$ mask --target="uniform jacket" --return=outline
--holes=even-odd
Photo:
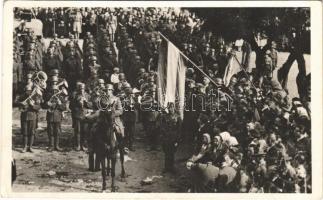
[[[33,98],[34,102],[34,105],[30,105],[29,103],[26,105],[20,105],[21,110],[22,108],[21,117],[21,121],[32,121],[37,119],[37,114],[38,112],[41,108],[41,97],[35,97],[37,98]],[[20,102],[25,100],[25,99],[29,97],[29,94],[24,94],[20,100],[19,100]]]
[[[90,95],[89,94],[85,92],[83,96],[86,100],[85,101],[81,101],[82,96],[80,93],[74,92],[76,93],[73,93],[70,103],[70,108],[72,111],[72,117],[76,119],[84,119],[85,116],[87,112],[87,110],[92,108],[92,104]],[[82,105],[83,102],[83,107]]]
[[[45,100],[45,108],[49,109],[47,111],[46,120],[49,122],[61,122],[62,120],[62,112],[66,110],[66,104],[65,100],[61,97],[58,97],[62,103],[60,104],[58,104],[54,102],[55,100],[51,102],[50,99],[53,94],[54,96],[54,93],[53,92],[49,92],[49,94],[47,94],[47,96]]]
[[[125,109],[124,108],[123,119],[125,122],[135,122],[136,120],[135,104],[135,100],[133,96],[129,95],[128,96],[127,95],[123,101],[123,105]]]

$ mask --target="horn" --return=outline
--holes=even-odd
[[[38,71],[35,75],[34,80],[33,78],[34,83],[43,89],[45,89],[47,85],[46,82],[48,78],[47,74],[46,73],[42,71]]]

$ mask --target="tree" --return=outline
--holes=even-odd
[[[303,91],[302,84],[305,80],[306,75],[305,70],[305,61],[303,55],[304,52],[310,53],[310,8],[195,8],[190,10],[197,13],[200,16],[206,19],[204,26],[205,29],[212,30],[215,34],[220,35],[228,41],[234,41],[241,38],[250,43],[252,49],[256,54],[256,68],[260,69],[264,61],[264,56],[267,49],[270,48],[272,41],[281,41],[282,37],[288,38],[288,45],[287,49],[290,53],[288,60],[279,71],[278,78],[282,85],[286,88],[287,79],[290,67],[295,60],[298,62],[299,73],[297,79],[298,90],[301,98],[303,95]],[[256,43],[256,36],[260,34],[263,37],[267,37],[267,44],[262,48]]]

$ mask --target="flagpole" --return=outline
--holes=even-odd
[[[250,79],[249,75],[248,74],[245,70],[241,63],[240,62],[237,58],[236,55],[232,55],[236,60],[238,63],[240,67],[247,77],[248,81],[251,83],[255,90],[256,89],[257,89],[253,83]]]
[[[179,53],[184,57],[197,69],[205,76],[209,79],[210,79],[210,81],[218,87],[218,84],[215,83],[214,80],[201,69],[190,59],[180,50],[179,49]],[[166,40],[171,43],[175,46],[173,43],[160,32],[158,31],[159,34]]]

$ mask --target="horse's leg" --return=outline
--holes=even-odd
[[[116,154],[115,157],[114,155],[112,159],[111,157],[111,178],[112,176],[111,183],[111,191],[114,192],[116,191],[115,184],[115,174],[116,158]]]
[[[103,183],[102,184],[102,189],[103,191],[106,190],[106,175],[105,160],[105,156],[101,156],[99,157],[101,164],[101,171]]]
[[[110,164],[110,159],[111,158],[107,157],[107,172],[106,172],[108,177],[109,175],[110,177],[111,168],[110,166],[111,162]]]
[[[123,179],[125,179],[125,175],[124,160],[124,149],[123,145],[119,145],[120,158],[121,168],[121,177],[122,181],[126,181]]]

